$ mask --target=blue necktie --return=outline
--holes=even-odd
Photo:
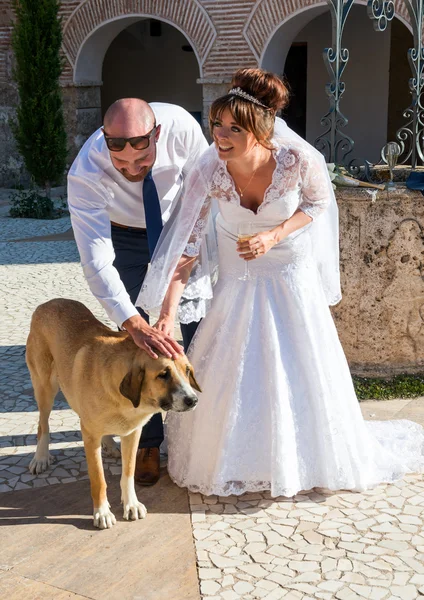
[[[145,215],[149,251],[151,256],[152,256],[163,227],[161,211],[159,199],[155,183],[154,182],[151,171],[149,171],[144,180],[143,185],[143,200]]]

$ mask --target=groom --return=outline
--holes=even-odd
[[[198,123],[189,113],[179,106],[160,103],[148,104],[141,99],[127,98],[117,101],[109,107],[104,118],[104,125],[89,138],[80,151],[68,174],[68,201],[72,224],[83,270],[91,291],[103,306],[111,320],[130,334],[137,345],[153,357],[160,353],[174,357],[182,350],[175,340],[150,326],[148,316],[134,306],[146,273],[149,261],[164,223],[169,217],[181,192],[185,176],[198,157],[209,147]],[[136,461],[135,480],[141,485],[153,485],[159,478],[159,447],[163,439],[162,417],[157,413],[143,428]],[[181,326],[185,350],[197,328],[197,322]]]

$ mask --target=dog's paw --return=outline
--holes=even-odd
[[[147,511],[144,505],[137,500],[130,503],[124,503],[123,509],[123,515],[124,519],[129,520],[134,520],[143,519],[147,516]]]
[[[115,515],[111,512],[109,503],[106,501],[103,505],[97,508],[94,508],[93,519],[93,523],[94,527],[101,529],[107,529],[113,527],[116,523]]]
[[[102,438],[101,446],[102,454],[106,457],[119,458],[121,457],[121,453],[120,449],[118,445],[115,441],[112,436],[107,435]]]
[[[39,474],[47,470],[54,461],[54,457],[49,454],[47,456],[41,457],[34,456],[29,465],[29,470],[33,475]]]
[[[123,517],[127,520],[134,520],[143,519],[146,517],[147,511],[144,505],[139,502],[134,487],[134,482],[133,478],[127,478],[123,477],[121,480],[121,501],[123,505]]]

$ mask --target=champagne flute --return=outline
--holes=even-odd
[[[382,158],[387,164],[389,168],[390,180],[387,186],[388,188],[394,187],[393,176],[393,171],[397,163],[399,156],[401,152],[401,148],[397,142],[389,142],[383,147],[382,152]]]
[[[255,235],[253,227],[253,223],[249,222],[243,222],[238,224],[238,241],[240,242],[248,240]],[[245,259],[245,268],[244,275],[238,278],[240,280],[245,281],[253,279],[250,275],[249,264]]]

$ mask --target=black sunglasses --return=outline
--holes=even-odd
[[[117,137],[111,137],[106,135],[104,128],[102,129],[108,149],[113,152],[118,152],[123,151],[127,143],[129,143],[133,149],[140,150],[147,149],[149,146],[151,137],[156,133],[157,125],[155,125],[151,131],[147,134],[142,136],[138,136],[129,138]]]

